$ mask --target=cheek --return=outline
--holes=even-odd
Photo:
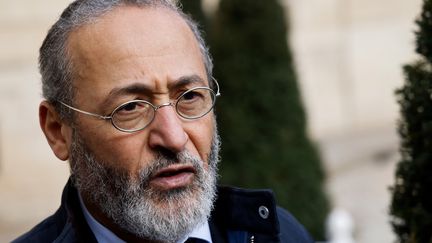
[[[146,147],[144,143],[145,139],[140,138],[134,134],[123,134],[108,136],[105,134],[94,133],[86,135],[89,137],[88,146],[98,160],[114,168],[119,168],[127,171],[133,173],[139,170],[148,159],[149,155],[145,156],[142,156],[149,153],[145,151]]]
[[[213,116],[209,115],[204,117],[199,120],[185,124],[185,130],[189,137],[189,145],[187,149],[194,154],[198,154],[201,159],[208,164],[208,156],[210,152],[213,135],[214,129],[214,121]]]

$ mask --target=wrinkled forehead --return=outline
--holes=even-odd
[[[199,50],[198,44],[192,32],[187,24],[178,14],[171,10],[163,7],[147,7],[143,8],[130,6],[121,6],[116,8],[89,24],[82,26],[70,34],[68,41],[68,51],[74,64],[87,63],[96,58],[121,58],[121,55],[133,55],[138,51],[149,56],[160,56],[167,55],[175,51],[187,52],[191,50],[184,49],[185,46]]]

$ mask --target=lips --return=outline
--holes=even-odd
[[[171,165],[162,169],[158,171],[151,177],[150,182],[150,186],[156,187],[162,190],[170,190],[182,187],[186,187],[192,183],[196,172],[193,166],[189,165],[179,164],[174,164],[176,165]]]

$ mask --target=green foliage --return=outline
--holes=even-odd
[[[269,187],[275,191],[279,204],[291,211],[306,227],[316,239],[324,239],[324,223],[328,210],[328,202],[323,190],[324,175],[317,151],[308,139],[306,133],[306,120],[298,88],[290,50],[288,48],[286,22],[283,10],[276,0],[257,1],[243,0],[221,0],[218,11],[213,19],[209,36],[210,47],[215,63],[215,76],[220,82],[222,95],[217,104],[218,123],[223,145],[221,166],[222,182],[239,186],[260,188]]]
[[[432,1],[424,0],[423,3],[423,9],[420,18],[416,22],[420,30],[416,32],[417,45],[416,52],[422,55],[426,58],[429,63],[432,62],[432,6]]]
[[[424,0],[422,15],[417,21],[419,28],[417,35],[417,52],[423,56],[420,61],[404,67],[405,79],[404,86],[397,93],[398,101],[400,105],[402,118],[399,124],[399,131],[401,138],[401,160],[397,167],[395,184],[392,189],[393,195],[390,211],[393,217],[392,221],[393,229],[397,234],[400,242],[432,242],[432,195],[429,191],[432,187],[432,106],[431,94],[432,88],[432,34],[432,0]]]
[[[431,101],[432,79],[431,64],[423,61],[410,65],[404,67],[406,81],[404,87],[397,92],[402,114],[402,119],[399,125],[399,132],[402,139],[401,150],[401,154],[402,158],[398,165],[396,176],[396,183],[393,189],[393,198],[391,206],[391,213],[394,217],[392,221],[393,227],[401,242],[432,242],[432,195],[429,190],[432,188],[432,179],[431,175],[432,169],[432,110]]]

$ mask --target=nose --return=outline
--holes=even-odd
[[[149,128],[149,138],[148,143],[151,148],[156,149],[161,148],[176,153],[183,151],[185,147],[188,140],[188,136],[184,130],[180,119],[176,113],[175,109],[172,105],[168,104],[164,104],[159,106],[156,112],[155,117]]]

